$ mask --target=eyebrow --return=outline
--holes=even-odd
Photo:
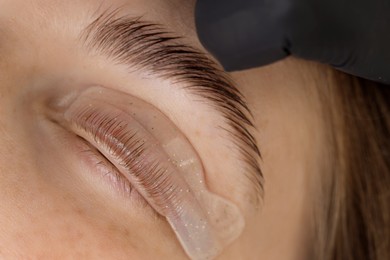
[[[138,17],[118,16],[118,10],[104,12],[83,30],[80,38],[88,50],[98,52],[119,64],[124,64],[130,68],[138,70],[145,70],[160,78],[183,84],[185,89],[213,106],[224,118],[228,127],[219,126],[228,133],[239,152],[239,158],[243,163],[246,178],[248,178],[254,189],[254,200],[257,205],[263,195],[263,175],[257,160],[261,158],[261,154],[254,137],[250,132],[255,128],[252,119],[252,115],[242,95],[229,78],[214,62],[198,49],[180,42],[181,38],[166,30],[162,25],[145,21]]]

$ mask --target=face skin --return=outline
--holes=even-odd
[[[5,258],[60,259],[65,258],[88,259],[186,259],[186,255],[166,221],[152,213],[150,208],[138,206],[108,189],[97,177],[84,175],[78,157],[70,152],[69,145],[63,138],[63,131],[44,116],[44,100],[53,95],[60,95],[70,89],[92,84],[103,85],[126,93],[150,103],[166,115],[188,139],[198,153],[206,173],[206,182],[210,190],[236,204],[244,216],[246,225],[240,237],[222,252],[219,259],[304,259],[310,251],[313,184],[322,167],[322,148],[325,142],[316,85],[320,84],[319,70],[316,65],[294,59],[288,59],[263,68],[233,73],[230,76],[248,104],[256,129],[250,129],[261,151],[262,159],[257,159],[264,177],[264,197],[257,203],[254,194],[254,185],[246,178],[242,161],[237,159],[238,152],[227,132],[216,126],[224,126],[225,122],[219,111],[203,102],[197,102],[181,87],[142,70],[129,72],[125,66],[118,65],[101,55],[87,51],[80,42],[80,34],[103,10],[120,8],[120,15],[137,17],[163,25],[168,30],[182,37],[187,44],[203,50],[196,37],[192,13],[194,2],[177,0],[165,1],[140,0],[94,1],[0,0],[0,136],[0,257]]]

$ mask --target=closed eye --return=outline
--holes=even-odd
[[[206,259],[213,257],[240,235],[244,227],[244,219],[238,208],[232,203],[208,190],[204,177],[203,167],[195,151],[184,136],[167,117],[150,105],[140,100],[128,95],[101,87],[91,87],[78,93],[73,93],[68,97],[61,97],[59,101],[52,102],[52,111],[48,115],[65,128],[82,138],[89,144],[100,152],[131,185],[154,210],[168,221],[188,255],[195,259]]]

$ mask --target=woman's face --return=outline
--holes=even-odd
[[[98,165],[115,164],[109,159],[102,161],[104,151],[97,152],[90,146],[99,146],[99,142],[86,145],[69,124],[52,116],[53,103],[65,102],[71,93],[80,93],[92,86],[99,86],[121,94],[112,96],[107,102],[113,105],[121,104],[128,99],[141,103],[140,124],[149,118],[157,143],[167,149],[163,140],[182,140],[186,145],[174,144],[172,149],[182,154],[195,153],[188,157],[201,165],[203,177],[204,184],[201,189],[190,181],[189,185],[196,193],[203,188],[207,192],[206,201],[217,195],[236,207],[245,224],[232,241],[222,246],[221,259],[303,259],[310,250],[313,185],[323,164],[321,160],[324,138],[319,101],[314,82],[318,75],[316,66],[290,58],[267,67],[230,74],[233,84],[210,66],[211,56],[198,55],[197,50],[204,51],[198,42],[193,24],[193,1],[172,0],[168,1],[136,0],[96,1],[0,0],[0,209],[0,257],[5,258],[59,259],[63,258],[96,259],[186,259],[186,254],[172,225],[152,207],[154,198],[145,199],[149,194],[129,193],[130,188],[122,182],[124,178],[104,173]],[[181,39],[162,39],[167,35],[156,34],[156,26],[143,26],[145,21],[157,24]],[[201,208],[228,220],[228,213],[212,208],[208,202],[201,202]],[[131,179],[130,186],[142,185]],[[163,193],[157,184],[153,191]],[[261,153],[261,158],[256,152],[256,143]],[[146,102],[149,109],[141,109]],[[176,165],[179,176],[182,170]],[[88,157],[93,152],[96,157]],[[148,185],[158,182],[153,180]]]

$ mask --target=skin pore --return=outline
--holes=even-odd
[[[80,34],[101,12],[120,8],[120,14],[160,24],[167,30],[183,38],[187,44],[204,51],[198,42],[193,24],[193,1],[160,1],[146,0],[96,1],[0,0],[0,112],[0,208],[0,256],[4,258],[59,259],[66,258],[89,259],[187,259],[185,254],[170,226],[164,219],[155,215],[149,207],[137,205],[113,192],[98,178],[84,173],[80,159],[72,153],[63,131],[44,116],[44,102],[50,97],[90,84],[107,86],[140,99],[154,106],[167,116],[190,142],[198,154],[205,170],[205,182],[210,190],[238,206],[245,219],[245,227],[240,237],[221,253],[220,259],[305,259],[310,252],[312,204],[315,189],[314,184],[326,164],[323,160],[325,137],[318,91],[323,80],[320,75],[321,68],[314,64],[294,59],[288,59],[263,68],[229,74],[244,98],[252,114],[255,127],[250,129],[261,151],[262,159],[258,159],[264,178],[263,198],[256,202],[253,185],[245,176],[245,168],[232,139],[223,128],[227,125],[219,111],[203,102],[198,101],[177,83],[159,78],[143,70],[130,70],[94,52],[87,52],[80,40]]]

